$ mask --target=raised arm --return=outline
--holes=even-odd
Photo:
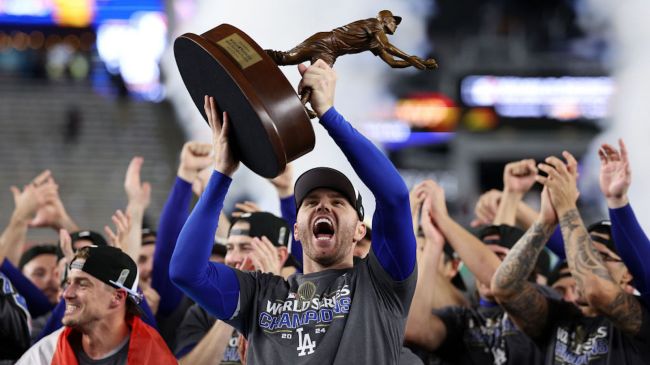
[[[147,182],[141,182],[141,170],[144,160],[142,157],[133,157],[129,164],[126,172],[124,186],[128,201],[125,212],[130,218],[131,222],[130,227],[126,241],[126,246],[122,249],[137,263],[140,252],[142,240],[142,224],[145,211],[150,204],[151,190],[151,185]]]
[[[443,248],[445,244],[445,239],[435,226],[430,216],[431,198],[426,198],[423,204],[422,217],[422,230],[424,234],[424,244],[422,250],[418,252],[418,281],[407,319],[405,334],[405,341],[412,343],[429,350],[434,350],[444,341],[446,334],[444,324],[436,315],[432,315],[432,310],[450,306],[466,306],[467,302],[460,291],[454,287],[450,280],[444,277],[439,267],[443,254]]]
[[[229,121],[224,112],[223,128],[217,114],[214,99],[206,96],[205,105],[206,112],[212,131],[214,151],[214,164],[215,170],[197,204],[187,220],[181,231],[171,260],[170,271],[170,276],[173,282],[178,286],[191,298],[218,318],[225,320],[232,318],[239,303],[239,283],[234,270],[222,264],[209,262],[215,235],[218,224],[218,218],[223,206],[223,200],[232,180],[230,178],[238,166],[238,161],[233,157],[227,140]]]
[[[435,224],[459,256],[463,262],[474,275],[479,282],[489,285],[495,272],[500,264],[499,258],[482,242],[450,217],[446,206],[444,189],[432,180],[427,180],[425,183],[433,198],[430,213]]]
[[[523,160],[509,163],[504,167],[503,178],[503,190],[495,219],[492,223],[495,225],[503,225],[515,226],[516,224],[518,207],[521,202],[523,197],[530,189],[535,182],[535,176],[537,172],[534,160],[530,159]]]
[[[180,157],[180,163],[175,181],[164,206],[159,221],[154,254],[152,274],[152,287],[157,291],[161,298],[158,310],[159,315],[166,316],[170,314],[176,309],[182,298],[183,294],[181,290],[173,284],[169,276],[169,267],[171,259],[179,234],[189,215],[190,205],[192,197],[192,184],[198,177],[198,172],[210,165],[212,161],[210,154],[212,145],[193,141],[189,141],[183,147]]]
[[[633,276],[636,289],[640,292],[645,305],[650,306],[650,268],[647,260],[650,256],[650,241],[638,222],[630,204],[627,192],[631,183],[631,173],[626,146],[623,141],[619,140],[619,151],[607,144],[602,145],[599,154],[601,162],[600,177],[600,187],[607,200],[612,227],[612,236],[618,252]]]
[[[336,74],[323,60],[319,60],[308,68],[299,64],[299,69],[303,77],[300,88],[311,87],[313,91],[311,99],[312,106],[320,118],[320,122],[340,148],[360,178],[373,194],[376,201],[376,207],[372,225],[373,229],[372,249],[384,269],[397,281],[405,280],[414,271],[416,258],[415,253],[416,249],[415,238],[413,234],[409,201],[409,192],[399,173],[385,155],[366,138],[350,125],[333,107]]]
[[[642,313],[640,303],[634,296],[625,292],[618,281],[613,279],[610,271],[601,258],[601,252],[596,249],[584,225],[576,206],[576,201],[578,196],[575,175],[570,173],[566,165],[556,157],[550,157],[545,160],[548,165],[539,165],[541,169],[548,173],[548,178],[539,178],[549,189],[552,203],[559,218],[567,254],[567,260],[572,275],[576,281],[578,292],[582,294],[591,307],[600,313],[606,316],[622,331],[635,336],[641,329],[641,319]],[[565,152],[564,156],[569,161],[574,160],[572,156]]]
[[[537,290],[528,280],[536,265],[538,257],[557,224],[557,218],[551,204],[547,188],[542,191],[542,200],[541,213],[533,224],[512,248],[494,275],[491,284],[492,292],[496,299],[506,311],[515,324],[524,332],[534,338],[542,334],[548,317],[548,302],[544,295]]]
[[[293,228],[296,221],[297,210],[296,208],[294,194],[293,167],[291,164],[287,164],[285,171],[277,177],[270,180],[277,192],[280,200],[280,209],[282,218],[286,220],[292,232],[291,238],[293,235]],[[292,239],[289,252],[300,265],[302,265],[302,245],[300,241]]]

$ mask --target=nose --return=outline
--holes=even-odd
[[[234,267],[238,266],[243,261],[243,257],[239,251],[240,250],[234,249],[232,250],[227,252],[224,261],[227,266]]]
[[[67,286],[66,287],[63,292],[63,298],[67,300],[68,299],[74,298],[76,296],[75,293],[74,286],[75,285],[71,284]]]
[[[570,302],[575,303],[578,299],[579,297],[575,287],[571,287],[566,290],[566,291],[563,299],[568,302]]]
[[[322,200],[321,200],[317,206],[317,212],[326,211],[324,212],[329,212],[330,210],[330,208],[326,201]]]

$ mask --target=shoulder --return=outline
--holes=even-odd
[[[20,365],[50,363],[55,353],[58,341],[65,327],[63,327],[45,337],[44,337],[35,344],[20,358],[16,364]]]

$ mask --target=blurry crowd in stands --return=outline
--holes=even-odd
[[[402,356],[401,364],[650,364],[650,242],[636,219],[626,192],[632,182],[626,147],[621,140],[617,147],[605,144],[600,150],[600,187],[610,209],[608,218],[597,222],[583,222],[576,207],[578,170],[576,161],[567,151],[538,163],[531,159],[509,162],[503,172],[503,189],[486,191],[476,203],[473,227],[462,227],[447,212],[444,190],[433,180],[422,181],[411,189],[410,201],[413,229],[417,239],[417,285],[405,327],[404,350],[416,356]],[[194,199],[201,196],[212,172],[212,144],[188,141],[181,150],[177,177],[171,188],[143,183],[140,173],[144,160],[134,156],[127,169],[124,184],[128,205],[108,218],[104,232],[93,232],[77,225],[59,196],[55,171],[45,170],[22,187],[10,186],[14,199],[13,212],[0,237],[0,364],[25,363],[95,364],[98,359],[110,359],[101,363],[155,364],[246,364],[247,340],[225,322],[219,320],[183,293],[170,278],[170,264],[179,234],[192,209]],[[302,252],[290,234],[278,238],[278,232],[293,230],[296,219],[292,166],[272,181],[280,201],[282,217],[261,211],[254,202],[239,202],[232,217],[221,214],[210,260],[243,270],[272,273],[286,278],[302,270]],[[143,227],[143,216],[149,206],[151,189],[171,189],[156,227]],[[53,229],[51,242],[26,245],[28,229],[47,227]],[[365,257],[371,248],[372,228],[368,222],[365,236],[354,248],[354,256]],[[542,184],[541,207],[532,208],[522,200],[536,183]],[[461,275],[464,267],[474,278]]]

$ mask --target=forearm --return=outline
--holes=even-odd
[[[126,247],[124,247],[125,252],[135,261],[137,262],[142,244],[142,226],[144,217],[145,207],[139,204],[129,202],[126,208],[126,213],[130,218],[130,225],[126,240]]]
[[[611,320],[618,328],[627,333],[634,335],[638,333],[641,327],[641,310],[639,301],[633,296],[624,292],[619,283],[615,282],[594,246],[578,212],[574,207],[559,214],[560,220],[567,253],[567,259],[572,275],[576,281],[578,291],[584,293],[585,298],[591,307]]]
[[[407,319],[407,331],[414,332],[424,331],[429,328],[432,317],[431,312],[432,310],[454,305],[465,305],[465,301],[458,301],[457,291],[450,282],[443,277],[438,268],[441,253],[439,249],[434,249],[425,246],[424,250],[418,254],[418,278],[413,298]]]
[[[385,155],[380,151],[366,138],[353,128],[334,108],[330,108],[320,119],[322,124],[345,155],[357,174],[374,195],[376,202],[376,208],[373,220],[373,237],[372,248],[379,261],[387,272],[396,280],[403,280],[411,274],[415,266],[415,238],[413,234],[409,200],[409,192],[403,180],[395,168]]]
[[[220,319],[230,319],[237,307],[239,296],[239,283],[234,270],[224,265],[209,262],[218,222],[218,217],[223,205],[223,200],[232,180],[227,176],[215,171],[212,175],[204,192],[183,227],[180,234],[171,260],[170,273],[171,280],[191,298]]]
[[[75,232],[80,230],[79,226],[76,223],[66,212],[54,228],[55,228],[55,230],[65,229],[69,232]]]
[[[179,234],[189,215],[189,208],[192,196],[192,188],[191,184],[180,178],[176,178],[174,185],[171,190],[160,217],[157,234],[152,273],[152,287],[157,291],[161,298],[158,313],[163,316],[169,315],[175,310],[183,295],[182,291],[175,286],[171,281],[169,277],[169,267],[171,259]]]
[[[231,337],[234,329],[223,321],[217,321],[203,338],[194,348],[191,352],[179,360],[180,364],[205,365],[211,365],[217,363],[223,359],[225,350]]]
[[[508,254],[495,273],[491,284],[492,290],[499,300],[506,300],[520,293],[536,266],[536,262],[548,239],[553,232],[555,225],[542,222],[536,221],[526,232],[513,247]]]
[[[486,245],[448,216],[442,216],[436,218],[437,225],[454,250],[460,257],[463,262],[474,275],[479,282],[489,284],[495,272],[500,264],[500,260]]]
[[[494,225],[502,225],[515,226],[519,203],[520,203],[523,195],[521,193],[511,192],[504,190],[497,211],[497,213],[493,222]]]
[[[648,261],[650,257],[650,241],[637,220],[631,205],[628,204],[620,208],[609,209],[609,214],[612,225],[612,238],[616,246],[617,250],[633,277],[636,289],[641,293],[646,303],[650,305],[650,269]]]
[[[516,325],[523,331],[533,337],[537,337],[543,332],[548,314],[548,304],[546,299],[528,279],[536,266],[537,259],[554,229],[555,225],[537,221],[531,226],[510,251],[496,272],[491,284],[492,292],[496,299],[508,313]]]
[[[25,242],[28,229],[28,219],[17,217],[13,214],[8,225],[0,236],[0,261],[6,258],[14,265],[18,265],[22,251]]]
[[[538,212],[536,211],[527,204],[522,201],[520,201],[517,206],[516,220],[517,224],[521,226],[525,230],[531,227],[533,223],[534,223],[538,216]]]

